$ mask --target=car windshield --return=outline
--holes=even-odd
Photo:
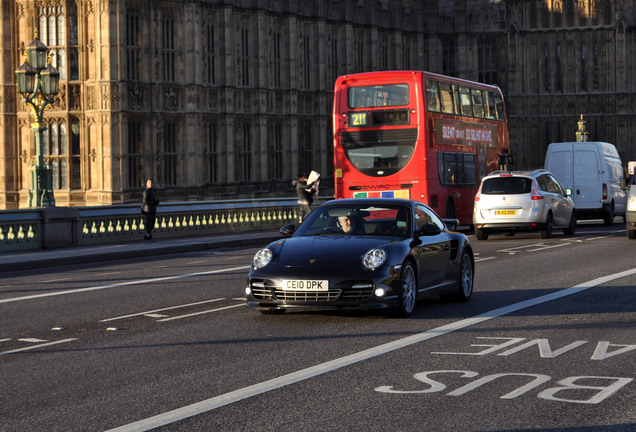
[[[411,224],[409,207],[402,205],[349,205],[338,206],[322,206],[313,211],[306,221],[301,224],[295,235],[300,236],[327,235],[390,236],[405,237],[410,235],[409,228]]]
[[[482,186],[481,191],[482,194],[500,195],[509,194],[526,194],[531,192],[531,185],[532,181],[530,178],[522,177],[516,177],[508,176],[506,177],[496,177],[485,179]]]

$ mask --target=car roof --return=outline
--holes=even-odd
[[[534,170],[510,171],[499,170],[492,172],[488,174],[483,179],[491,177],[498,177],[503,175],[510,176],[516,176],[535,177],[541,174],[552,174],[548,170],[542,169],[538,169]]]
[[[391,205],[406,205],[411,206],[418,202],[409,199],[397,198],[347,198],[343,199],[336,199],[325,202],[323,205],[368,205],[372,204]]]

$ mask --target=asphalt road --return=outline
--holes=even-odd
[[[579,225],[576,236],[541,240],[537,235],[495,236],[481,242],[470,237],[477,253],[475,294],[469,303],[458,304],[432,299],[419,303],[411,319],[396,319],[380,314],[340,313],[292,313],[268,317],[244,306],[243,289],[254,249],[203,251],[3,274],[0,286],[0,431],[99,431],[103,430],[222,431],[387,431],[631,431],[636,430],[636,241],[628,240],[618,218],[614,228],[587,222]]]

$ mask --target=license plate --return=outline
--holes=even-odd
[[[495,210],[495,215],[516,215],[518,211],[514,210]]]
[[[299,291],[328,291],[328,280],[282,280],[282,290]]]

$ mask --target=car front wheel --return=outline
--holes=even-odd
[[[577,221],[576,213],[574,212],[573,211],[571,217],[570,222],[568,228],[564,229],[564,235],[568,236],[572,236],[575,234]]]
[[[400,279],[399,305],[395,313],[396,315],[402,317],[409,317],[413,311],[415,304],[417,288],[416,274],[411,263],[407,261],[403,264]]]

